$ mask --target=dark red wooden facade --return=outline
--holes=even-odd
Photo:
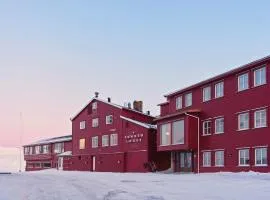
[[[167,158],[167,163],[171,163],[171,167],[174,171],[181,172],[189,171],[196,172],[208,172],[231,171],[233,172],[246,171],[270,172],[270,153],[269,149],[270,141],[269,117],[270,95],[270,57],[266,57],[235,69],[215,77],[178,91],[173,92],[165,96],[167,101],[160,105],[160,117],[156,120],[158,128],[157,144],[159,152],[170,152],[171,156]],[[184,119],[184,144],[176,144],[162,145],[161,138],[161,132],[167,132],[161,130],[162,124],[171,123]],[[262,110],[266,117],[266,124],[257,129],[254,124],[255,112]],[[249,127],[244,130],[239,130],[239,115],[242,113],[247,113]],[[239,77],[244,74],[248,76],[247,80],[248,86],[245,90],[239,91]],[[222,134],[216,134],[217,130],[216,126],[218,118],[223,118],[224,126],[224,130]],[[222,97],[216,98],[216,84],[223,82],[224,94]],[[185,108],[185,95],[192,92],[192,105]],[[264,71],[266,81],[254,87],[255,77],[255,72],[263,81]],[[203,92],[205,87],[210,87],[210,99],[203,101]],[[224,154],[224,165],[218,165],[219,161],[216,151],[222,151]],[[209,134],[203,134],[204,130],[204,124],[209,121]],[[248,149],[247,153],[245,158],[240,157],[240,149]],[[176,109],[176,101],[181,102],[178,97],[182,97],[182,109]],[[262,156],[259,151],[262,147],[266,155]],[[245,164],[240,164],[240,158],[246,160]],[[210,160],[207,160],[205,151],[209,153]],[[259,76],[257,70],[265,68]],[[257,157],[261,156],[263,157],[263,162]],[[199,168],[198,165],[198,150],[199,152]],[[173,134],[170,129],[167,134]],[[205,162],[209,164],[204,164],[204,155],[205,156]],[[198,142],[198,133],[199,135],[199,145]],[[263,117],[258,119],[265,119]],[[199,119],[199,126],[197,125]],[[258,153],[256,156],[255,151]]]
[[[164,153],[160,153],[160,157],[157,156],[156,141],[156,127],[152,125],[154,117],[136,110],[111,103],[109,99],[105,101],[97,98],[93,98],[84,109],[81,110],[72,120],[73,153],[71,161],[72,170],[92,171],[109,172],[145,172],[152,171],[154,166],[161,170],[162,166],[162,162],[159,160]],[[117,134],[117,145],[111,145],[110,134]],[[102,146],[102,135],[108,135],[108,146]],[[92,137],[98,137],[98,145],[94,148],[92,145]],[[97,127],[92,127],[92,119],[98,118],[99,122]],[[112,124],[106,124],[106,116],[110,115],[112,116]],[[85,140],[85,148],[80,148],[80,139]],[[81,129],[80,123],[85,121],[85,128]],[[96,109],[92,109],[93,104],[96,104]]]
[[[54,168],[58,169],[59,165],[59,157],[62,153],[67,152],[71,152],[72,148],[72,139],[71,134],[70,136],[66,136],[51,138],[42,141],[27,145],[24,146],[24,159],[26,162],[26,166],[25,171],[36,171],[46,169]],[[65,160],[69,160],[69,156],[63,156],[63,162],[61,165],[61,169],[65,170],[69,170],[69,163]],[[55,152],[55,147],[58,143],[62,147],[60,151],[59,152]],[[48,147],[48,150],[44,151],[43,150],[44,145]],[[39,146],[41,150],[37,153],[36,148],[38,146]]]

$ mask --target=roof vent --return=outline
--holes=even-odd
[[[99,92],[95,92],[95,97],[98,98],[99,94]]]

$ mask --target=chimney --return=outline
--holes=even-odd
[[[98,98],[99,94],[99,92],[95,92],[95,98]]]
[[[109,96],[108,98],[108,102],[110,103],[111,102],[111,98]]]
[[[141,101],[134,101],[133,104],[133,109],[137,111],[142,112],[143,110],[143,102]]]

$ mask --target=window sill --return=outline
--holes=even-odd
[[[238,165],[238,167],[250,167],[250,165]]]
[[[235,93],[240,93],[248,90],[251,88],[247,88],[245,89],[239,90]]]
[[[202,166],[200,167],[209,168],[213,166],[211,166]]]
[[[250,130],[250,128],[245,128],[247,129],[239,129],[237,130],[238,132]]]
[[[214,135],[221,135],[225,133],[223,132],[218,132],[214,133]]]
[[[259,127],[255,127],[251,129],[255,129],[266,128],[269,126],[263,126]]]
[[[213,134],[202,134],[202,136],[211,136]]]
[[[224,97],[224,94],[223,96],[216,97],[213,99],[219,99]]]
[[[267,163],[266,165],[255,165],[252,167],[268,167]]]
[[[219,167],[220,168],[224,167],[224,165],[215,165],[215,167]]]
[[[261,87],[267,85],[267,83],[263,83],[263,84],[258,85],[254,85],[250,88],[256,88]]]

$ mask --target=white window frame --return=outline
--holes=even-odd
[[[215,153],[215,166],[218,167],[223,167],[225,166],[224,162],[225,164],[225,158],[224,160],[225,155],[224,150],[216,150]],[[221,158],[223,160],[223,164],[219,164],[218,161],[221,161]],[[217,157],[220,156],[219,153],[222,153],[223,156],[219,158]]]
[[[211,155],[212,157],[212,152],[210,151],[204,151],[203,154],[203,167],[211,167],[212,166]]]
[[[35,146],[35,154],[40,154],[41,152],[41,146],[37,145],[39,146]],[[37,150],[38,150],[38,151],[37,152]]]
[[[238,152],[238,166],[245,167],[246,166],[250,166],[250,149],[246,148],[244,149],[239,149]],[[244,155],[243,159],[245,160],[248,159],[249,161],[249,163],[247,164],[242,164],[241,161],[241,152],[245,152]],[[247,150],[247,155],[246,153]]]
[[[64,152],[64,143],[58,143],[60,142],[54,144],[54,153],[60,153]]]
[[[109,135],[102,135],[102,147],[106,147],[109,146]]]
[[[220,98],[224,96],[224,81],[222,81],[215,84],[215,98]]]
[[[85,121],[81,121],[80,124],[80,130],[82,130],[86,128],[86,121],[84,120]]]
[[[29,148],[29,155],[32,155],[33,153],[33,147],[31,145]]]
[[[93,102],[92,105],[92,111],[98,110],[97,109],[97,102]]]
[[[98,136],[94,136],[93,138],[92,136],[92,148],[98,148]]]
[[[95,118],[93,119],[92,120],[92,126],[93,128],[97,128],[99,125],[99,118]]]
[[[171,127],[172,125],[171,130],[171,138],[172,136],[171,141],[172,139],[171,143],[174,145],[181,144],[185,144],[185,122],[182,118],[182,120],[179,120],[172,122]],[[174,141],[175,137],[174,130],[175,130],[174,127],[175,123],[182,123],[183,127],[183,142],[178,142]]]
[[[192,92],[185,94],[185,107],[191,107],[193,103],[192,100],[193,102]]]
[[[110,136],[110,146],[117,146],[118,144],[118,134],[116,133],[112,134]]]
[[[266,67],[261,67],[261,68],[254,70],[254,87],[260,86],[266,84],[267,82],[267,78]],[[260,79],[261,79],[259,83],[255,83],[257,82],[256,77],[256,73],[260,73]],[[262,79],[262,75],[264,75],[264,82]],[[264,74],[262,74],[262,71],[264,71]]]
[[[212,121],[210,120],[205,120],[207,121],[203,121],[203,129],[202,127],[203,131],[203,136],[206,136],[211,135],[212,129]],[[210,133],[205,133],[205,130],[208,130],[210,129]],[[205,125],[208,124],[206,129],[205,129]],[[209,128],[209,124],[210,122],[210,126]]]
[[[268,166],[268,148],[266,147],[262,147],[258,148],[255,148],[255,166]],[[262,156],[262,151],[263,149],[266,150],[266,164],[262,164],[263,157]],[[257,153],[256,153],[259,149],[261,152],[261,162],[259,165],[257,162]]]
[[[106,125],[114,124],[113,123],[113,115],[107,115],[106,118]]]
[[[224,117],[219,117],[221,118],[216,118],[215,121],[215,134],[223,134],[224,132],[225,126],[225,122]],[[223,120],[223,131],[217,131],[218,127],[217,129],[218,125],[218,121],[220,124],[219,120],[220,121]]]
[[[171,123],[163,123],[165,124],[161,124],[160,127],[160,146],[167,146],[172,144],[172,127]],[[169,128],[168,132],[164,133],[162,132],[162,127],[165,126],[169,127]],[[163,138],[164,136],[163,134],[165,134],[165,138],[166,137],[170,138],[169,139],[167,143],[166,144],[164,143],[163,142],[162,136]],[[166,140],[167,142],[167,139]]]
[[[206,86],[208,87],[204,87],[203,90],[203,102],[206,102],[211,100],[211,86]]]
[[[248,90],[249,88],[249,73],[245,73],[238,76],[238,89],[239,93],[241,91]],[[242,84],[244,85],[241,85],[241,79],[243,79],[243,83]],[[246,83],[246,82],[247,81],[247,86],[245,83]],[[246,80],[245,78],[247,78],[247,80]],[[245,87],[246,86],[248,87]]]
[[[79,141],[79,149],[81,150],[85,149],[86,145],[86,139],[84,138],[80,138]],[[83,143],[83,147],[82,144],[82,143],[80,142],[84,141]]]
[[[244,130],[248,130],[250,127],[249,123],[250,121],[249,112],[244,112],[246,113],[240,113],[238,116],[238,130],[240,131]],[[242,123],[247,124],[247,127],[245,127],[241,128],[241,120],[246,118],[244,117],[247,116],[248,117],[247,122],[245,121]]]
[[[42,148],[42,153],[44,154],[48,154],[49,152],[49,145],[43,145]]]
[[[265,109],[261,109],[263,110],[258,110],[254,112],[254,128],[263,128],[267,127],[267,110]],[[261,112],[265,112],[265,125],[262,125],[262,118],[260,119],[260,123],[258,126],[257,121],[257,113],[263,113]],[[260,114],[260,118],[262,115],[263,114]]]
[[[178,96],[176,99],[176,110],[182,109],[183,107],[183,100],[182,96]]]

